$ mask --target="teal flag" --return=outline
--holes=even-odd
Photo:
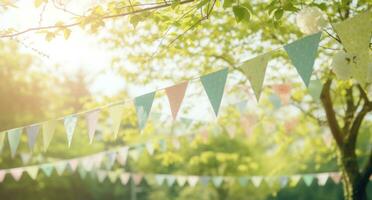
[[[259,101],[260,95],[261,93],[266,71],[267,65],[271,57],[271,53],[268,53],[261,55],[249,60],[245,61],[240,67],[243,71],[244,74],[250,82],[252,88],[256,97],[257,101]]]
[[[153,92],[140,96],[136,97],[134,101],[136,109],[138,121],[138,124],[141,131],[145,126],[150,113],[153,102],[155,96],[155,92]]]
[[[53,165],[51,164],[44,164],[40,166],[41,170],[42,171],[43,171],[46,176],[49,177],[50,177],[53,171]]]
[[[309,85],[308,90],[309,93],[315,101],[319,101],[320,99],[320,97],[322,89],[323,86],[321,81],[318,79],[314,80],[311,80]]]
[[[293,42],[284,46],[284,48],[286,51],[293,64],[297,70],[305,84],[307,87],[309,84],[311,75],[312,75],[314,64],[315,59],[317,55],[317,51],[319,44],[321,36],[321,32],[319,32],[305,37],[299,40]]]
[[[228,72],[228,68],[224,69],[220,70],[206,75],[201,77],[201,81],[204,88],[206,92],[214,111],[217,117],[221,102],[224,91],[225,86]]]
[[[244,187],[248,185],[248,178],[246,177],[240,177],[239,176],[238,181],[240,185],[240,186]]]
[[[307,186],[311,186],[312,183],[314,178],[314,175],[310,174],[306,174],[308,175],[303,175],[303,177],[302,177],[304,182]]]
[[[15,155],[20,142],[21,132],[22,134],[22,128],[16,128],[18,129],[13,129],[8,131],[8,140],[10,147],[11,153],[11,157],[14,157]]]
[[[76,125],[77,121],[77,117],[72,115],[70,116],[68,116],[64,118],[64,124],[66,131],[68,143],[68,147],[72,146],[71,145],[72,139]]]

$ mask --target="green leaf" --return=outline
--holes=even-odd
[[[238,23],[242,21],[244,19],[248,21],[249,21],[250,17],[250,14],[247,8],[243,6],[237,5],[238,6],[233,6],[233,12],[235,16],[235,18]]]
[[[67,39],[68,39],[71,33],[71,30],[67,28],[65,29],[64,29],[63,33],[64,31],[64,38]]]
[[[274,13],[274,17],[276,20],[280,20],[283,15],[283,13],[284,13],[282,8],[277,9]]]
[[[55,33],[53,32],[48,32],[45,37],[45,38],[48,42],[52,40],[55,36]]]
[[[224,0],[223,7],[224,8],[228,8],[232,6],[234,2],[234,0]]]

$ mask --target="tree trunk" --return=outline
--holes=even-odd
[[[344,192],[344,196],[345,200],[367,200],[367,193],[366,191],[368,182],[366,183],[362,180],[362,176],[359,170],[357,159],[357,157],[355,153],[355,149],[354,145],[349,145],[346,141],[345,144],[342,149],[341,151],[340,160],[342,168],[341,167],[342,175],[342,180]]]

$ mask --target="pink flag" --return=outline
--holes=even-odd
[[[179,111],[181,104],[184,98],[185,94],[188,84],[188,82],[184,82],[184,83],[179,84],[166,88],[166,93],[169,101],[173,119],[176,119],[178,111]]]
[[[15,181],[19,181],[21,179],[23,172],[23,168],[12,168],[14,169],[10,169],[10,173],[14,179]]]
[[[128,150],[129,148],[127,147],[123,147],[125,148],[122,148],[119,150],[116,158],[118,163],[122,166],[124,166],[126,163],[128,155]]]
[[[139,185],[141,183],[143,176],[144,175],[138,174],[132,174],[132,180],[134,181],[135,185]]]
[[[341,177],[340,173],[336,172],[335,173],[331,173],[330,176],[332,180],[333,180],[335,184],[338,184],[340,182],[341,178]]]
[[[6,174],[5,170],[0,170],[0,183],[3,182],[4,179]]]
[[[71,160],[67,161],[69,162],[69,165],[71,169],[73,172],[76,171],[77,167],[79,163],[77,159],[73,159],[75,160]]]
[[[287,84],[276,84],[278,85],[273,85],[273,89],[277,95],[278,95],[281,100],[282,103],[284,104],[288,104],[290,99],[290,97],[291,85]]]
[[[98,119],[99,118],[100,110],[93,110],[95,111],[88,112],[86,115],[87,124],[88,128],[88,134],[90,143],[92,143],[94,138],[95,133]]]

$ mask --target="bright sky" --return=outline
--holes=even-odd
[[[45,34],[39,34],[32,32],[17,37],[26,47],[22,46],[22,50],[39,58],[41,66],[34,66],[38,69],[53,68],[51,71],[55,71],[57,75],[65,73],[71,74],[81,70],[85,71],[91,77],[95,77],[95,82],[90,88],[92,92],[109,96],[113,95],[120,89],[124,88],[124,82],[121,78],[108,70],[110,66],[111,58],[110,52],[106,51],[103,45],[101,44],[97,35],[90,35],[81,30],[79,27],[75,27],[69,39],[66,41],[62,35],[49,42],[45,40]],[[1,16],[0,29],[13,28],[17,30],[22,30],[33,27],[52,25],[59,21],[69,22],[73,16],[61,10],[56,9],[51,1],[46,5],[45,10],[42,15],[42,20],[40,24],[40,15],[42,12],[43,6],[37,9],[34,6],[34,0],[29,0],[25,1],[17,1],[18,9],[11,9],[0,15]],[[56,2],[67,2],[66,9],[78,14],[82,14],[92,5],[99,3],[99,0],[81,0],[77,1],[65,0],[56,0]],[[40,55],[30,48],[36,49],[49,56],[49,58]],[[106,70],[103,74],[102,70]]]

